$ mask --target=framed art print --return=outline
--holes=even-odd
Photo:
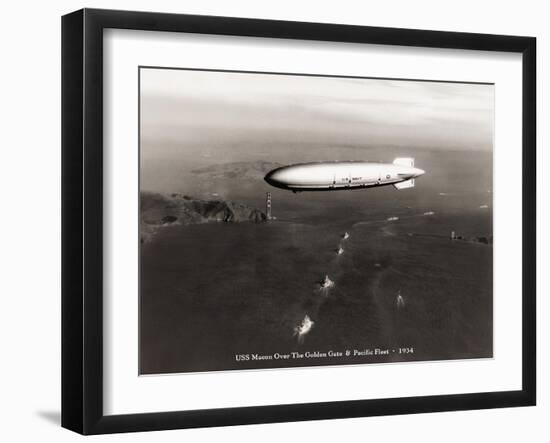
[[[535,405],[535,38],[199,16],[84,9],[63,17],[63,427],[87,434]]]

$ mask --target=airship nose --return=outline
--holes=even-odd
[[[282,184],[281,175],[281,171],[277,169],[270,171],[264,178],[265,181],[271,185],[276,187],[280,187]]]

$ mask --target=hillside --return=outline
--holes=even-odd
[[[159,228],[175,224],[185,225],[212,222],[226,222],[230,223],[249,222],[260,223],[266,221],[266,214],[259,210],[242,204],[229,201],[217,200],[201,200],[186,195],[178,194],[167,195],[155,193],[143,192],[140,196],[140,239],[142,243],[150,240]]]

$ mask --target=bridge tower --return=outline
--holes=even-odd
[[[272,202],[271,194],[272,193],[268,192],[266,194],[266,212],[267,220],[271,220],[272,218],[271,210]]]

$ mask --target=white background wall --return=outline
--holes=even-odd
[[[542,205],[543,196],[549,195],[548,183],[541,171],[550,171],[550,157],[542,152],[544,127],[549,118],[550,97],[542,79],[550,74],[550,30],[545,2],[528,0],[510,2],[465,0],[453,2],[419,0],[369,1],[356,2],[341,0],[336,2],[216,0],[170,1],[119,0],[86,2],[54,0],[47,2],[13,1],[3,3],[0,45],[0,195],[2,204],[0,214],[0,440],[8,442],[27,441],[72,441],[84,438],[59,427],[60,397],[60,15],[85,7],[142,10],[342,23],[366,25],[537,36],[538,41],[539,227],[549,221],[549,204]],[[172,431],[97,437],[93,441],[216,441],[336,441],[344,439],[421,442],[508,441],[549,441],[550,385],[546,380],[550,353],[544,349],[550,337],[550,327],[543,321],[549,305],[543,298],[550,288],[549,265],[549,235],[539,229],[539,407],[357,419],[181,431]]]

